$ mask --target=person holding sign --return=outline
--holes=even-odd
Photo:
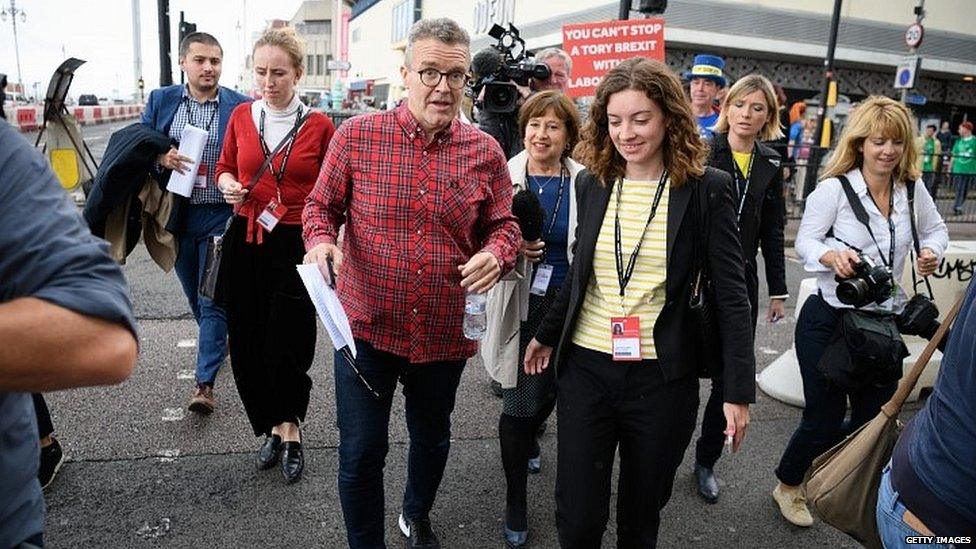
[[[299,427],[307,411],[311,382],[307,372],[313,360],[316,337],[315,311],[296,269],[305,254],[300,221],[305,199],[311,190],[335,128],[329,118],[300,104],[295,88],[303,73],[304,53],[292,29],[274,29],[266,31],[253,48],[255,81],[264,99],[236,108],[227,129],[227,136],[217,169],[219,187],[226,201],[234,205],[235,215],[224,237],[221,270],[227,273],[226,296],[232,366],[237,387],[255,435],[266,437],[256,456],[258,469],[268,469],[280,462],[286,482],[293,482],[300,477],[304,464]]]
[[[557,403],[559,418],[555,517],[562,547],[599,547],[608,517],[612,466],[618,446],[620,450],[617,517],[618,547],[655,547],[661,511],[670,498],[674,475],[691,437],[698,408],[698,370],[708,350],[719,351],[723,358],[726,429],[738,451],[749,423],[749,404],[755,400],[754,360],[748,300],[729,174],[705,166],[706,149],[678,78],[662,62],[633,57],[611,70],[600,84],[576,155],[587,168],[577,183],[578,222],[574,260],[561,291],[526,350],[525,372],[538,375],[553,367],[558,371]],[[690,305],[693,280],[702,266],[708,270],[714,290],[711,306],[721,327],[720,342],[705,343]]]
[[[737,226],[742,244],[753,333],[759,309],[756,254],[761,245],[770,299],[765,317],[767,322],[776,322],[785,316],[785,301],[788,296],[786,281],[783,237],[785,220],[785,211],[779,153],[759,141],[769,141],[783,136],[779,122],[779,105],[773,85],[763,75],[751,74],[740,79],[731,87],[722,108],[711,144],[708,164],[733,176],[733,195]],[[712,471],[722,452],[726,424],[723,412],[723,385],[720,365],[715,365],[711,393],[703,414],[701,435],[696,444],[696,459],[694,469],[699,495],[709,503],[717,502],[719,494],[719,484]]]
[[[499,438],[507,485],[505,537],[510,546],[523,546],[527,538],[526,499],[527,471],[538,472],[540,465],[536,433],[553,409],[556,395],[554,371],[550,370],[538,376],[526,375],[520,367],[526,347],[559,292],[573,257],[571,245],[576,226],[576,207],[575,181],[583,166],[568,158],[578,139],[580,124],[578,110],[570,99],[557,90],[546,90],[531,96],[519,111],[519,122],[525,149],[507,162],[515,193],[531,193],[537,197],[544,211],[541,238],[523,242],[517,268],[499,282],[488,294],[488,331],[481,347],[481,355],[491,377],[501,383],[504,403],[499,423]]]
[[[182,208],[179,218],[178,246],[175,269],[198,326],[197,352],[195,386],[188,406],[189,410],[203,414],[210,414],[215,408],[214,381],[227,353],[227,327],[224,309],[198,292],[209,238],[222,233],[231,212],[216,186],[216,166],[231,113],[239,104],[250,101],[248,97],[218,84],[222,69],[222,47],[211,34],[196,32],[186,36],[179,46],[179,62],[187,81],[186,85],[175,85],[154,90],[149,94],[141,123],[167,135],[175,142],[179,142],[185,130],[206,132],[205,143],[187,205],[182,198],[176,204]],[[186,173],[194,161],[180,154],[174,147],[156,159],[159,170]]]

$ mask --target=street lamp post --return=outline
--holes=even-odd
[[[5,22],[9,12],[13,28],[13,33],[15,45],[15,53],[17,70],[18,82],[20,93],[25,94],[21,72],[19,53],[19,49],[16,20],[19,14],[22,22],[26,22],[26,14],[23,9],[17,8],[15,4],[15,0],[10,0],[10,7],[0,10],[0,18]],[[14,97],[14,104],[17,105],[17,96],[15,92]]]

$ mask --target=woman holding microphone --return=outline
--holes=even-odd
[[[557,405],[559,413],[556,518],[560,543],[563,548],[599,548],[609,513],[610,484],[615,453],[620,450],[617,514],[618,547],[655,547],[661,511],[670,498],[674,475],[692,435],[698,406],[698,373],[702,357],[712,344],[723,355],[726,428],[737,450],[748,426],[749,404],[755,400],[754,362],[746,287],[729,175],[704,166],[706,152],[679,80],[663,63],[637,57],[618,64],[599,84],[576,156],[589,170],[580,175],[576,190],[578,207],[575,257],[561,291],[525,354],[525,372],[537,375],[555,367],[558,378]],[[710,303],[722,327],[719,343],[704,343],[690,304],[693,281],[702,262],[711,276],[715,299]]]
[[[315,311],[296,270],[305,255],[301,232],[301,215],[306,197],[311,190],[335,127],[323,113],[312,112],[300,103],[295,88],[303,73],[303,51],[292,30],[273,29],[266,31],[253,48],[255,80],[264,99],[237,107],[230,118],[221,157],[217,167],[218,185],[228,203],[234,204],[235,215],[224,241],[224,259],[220,269],[227,273],[226,297],[230,354],[236,385],[255,435],[266,437],[257,454],[257,468],[268,469],[280,462],[285,482],[292,483],[300,477],[304,466],[300,428],[308,406],[311,381],[307,373],[313,359],[316,336]]]
[[[932,275],[949,241],[946,227],[920,177],[911,115],[905,105],[885,97],[873,96],[859,104],[844,129],[815,191],[809,195],[796,240],[796,250],[807,270],[817,275],[818,292],[807,299],[796,322],[795,347],[803,382],[805,405],[802,419],[785,450],[775,473],[779,481],[772,494],[784,518],[795,526],[810,526],[814,521],[807,508],[802,484],[805,473],[816,457],[843,439],[848,400],[851,406],[850,431],[854,431],[877,414],[896,390],[897,380],[865,384],[852,391],[828,380],[818,366],[842,318],[855,307],[838,299],[838,279],[852,279],[862,257],[890,271],[893,281],[900,281],[913,241],[907,186],[914,186],[914,207],[920,250],[915,266],[920,276]],[[892,286],[888,299],[856,307],[860,310],[898,315],[903,310],[908,297],[897,284]],[[868,216],[870,230],[858,220],[842,184],[845,179]]]
[[[508,161],[514,193],[528,192],[537,197],[544,212],[541,239],[523,243],[522,256],[516,269],[489,291],[487,312],[488,330],[481,346],[481,355],[489,374],[502,385],[504,406],[499,421],[499,437],[507,487],[504,535],[508,547],[523,547],[527,540],[526,491],[528,469],[539,472],[537,431],[553,409],[556,395],[555,376],[551,370],[537,376],[526,375],[521,367],[525,349],[559,292],[573,258],[572,245],[577,213],[575,187],[577,176],[584,168],[568,157],[578,140],[580,123],[577,108],[569,98],[557,90],[549,90],[532,95],[519,110],[519,123],[525,149]]]

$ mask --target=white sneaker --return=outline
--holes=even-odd
[[[811,527],[814,521],[806,505],[806,499],[801,487],[783,489],[784,484],[778,483],[772,493],[772,497],[779,507],[781,513],[786,520],[792,524],[802,527]]]
[[[410,527],[406,520],[402,512],[399,516],[398,521],[399,528],[401,532],[404,536],[409,538],[410,534]]]

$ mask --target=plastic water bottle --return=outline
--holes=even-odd
[[[465,300],[465,309],[463,321],[463,332],[466,338],[473,340],[480,340],[484,337],[487,328],[486,309],[487,296],[483,293],[477,293],[467,292]]]

